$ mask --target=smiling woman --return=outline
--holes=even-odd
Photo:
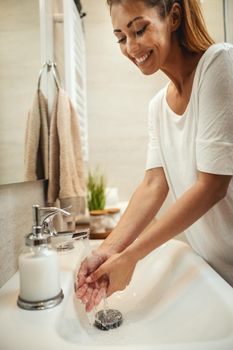
[[[233,218],[232,214],[233,210],[233,120],[232,116],[233,104],[233,45],[225,43],[214,44],[206,29],[197,0],[112,0],[108,0],[114,33],[117,37],[122,53],[139,68],[144,75],[151,75],[161,70],[170,80],[168,84],[152,98],[149,107],[149,137],[146,169],[144,179],[135,191],[124,214],[116,227],[93,255],[82,264],[78,275],[79,285],[77,296],[85,302],[87,310],[91,310],[99,301],[104,291],[109,296],[116,291],[124,289],[130,282],[137,263],[152,251],[178,234],[185,231],[187,239],[197,254],[206,260],[227,282],[233,286],[233,238],[232,234]],[[163,204],[169,191],[172,195],[173,202],[157,220],[148,226]]]

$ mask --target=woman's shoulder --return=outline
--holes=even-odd
[[[210,46],[205,52],[200,59],[198,63],[195,75],[194,86],[199,87],[204,80],[206,83],[210,80],[212,81],[212,76],[218,77],[232,75],[233,59],[233,45],[228,43],[217,43]]]
[[[149,109],[154,109],[160,105],[166,93],[167,88],[168,84],[167,83],[165,87],[164,87],[155,94],[150,100],[149,105]]]
[[[233,64],[233,45],[229,43],[217,43],[210,46],[205,52],[201,58],[199,62],[199,66],[201,67],[205,67],[206,68],[213,64],[217,64],[216,65],[220,63],[221,65],[224,63],[225,59],[232,62]]]
[[[208,55],[211,55],[217,53],[229,51],[231,49],[233,49],[233,45],[231,43],[223,42],[221,43],[217,43],[213,44],[210,46],[209,47],[206,51],[207,56]]]

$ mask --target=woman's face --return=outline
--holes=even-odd
[[[114,4],[111,9],[111,15],[114,32],[123,54],[129,58],[143,73],[147,75],[155,73],[165,65],[170,50],[171,34],[171,29],[169,23],[169,15],[164,20],[159,16],[157,7],[148,7],[141,1],[125,1],[124,3]]]

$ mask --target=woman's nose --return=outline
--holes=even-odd
[[[138,51],[138,44],[136,39],[129,39],[128,41],[127,39],[127,44],[126,46],[127,52],[130,56],[134,56]]]

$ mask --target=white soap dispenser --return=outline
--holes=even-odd
[[[51,245],[51,232],[49,232],[47,225],[45,225],[47,217],[56,215],[60,210],[57,208],[41,208],[37,205],[33,205],[34,220],[34,224],[32,228],[32,233],[26,236],[26,249],[19,257],[20,290],[17,302],[18,306],[21,308],[29,310],[41,310],[53,307],[60,303],[64,296],[60,284],[58,255]],[[47,215],[42,221],[42,213],[46,213]]]

